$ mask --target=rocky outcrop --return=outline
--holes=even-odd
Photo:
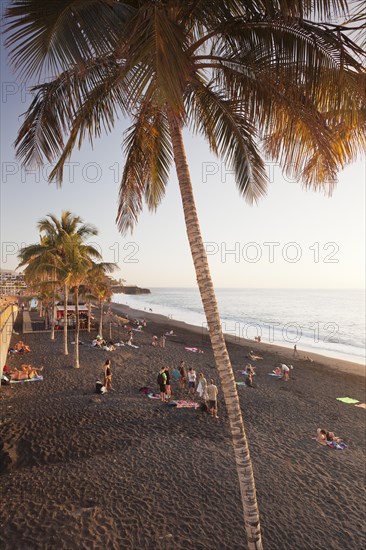
[[[135,286],[127,286],[117,285],[112,287],[114,293],[120,293],[133,295],[144,294],[149,294],[152,292],[148,289],[142,288]]]

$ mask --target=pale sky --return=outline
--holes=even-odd
[[[209,151],[204,141],[185,132],[184,138],[203,238],[209,253],[209,260],[214,283],[218,287],[277,288],[363,288],[365,279],[365,197],[366,163],[364,158],[346,168],[339,176],[339,182],[331,198],[311,191],[304,191],[299,183],[284,180],[279,166],[268,166],[271,179],[268,195],[252,208],[240,197],[232,177]],[[115,224],[118,196],[119,178],[123,168],[122,138],[128,123],[122,119],[113,133],[95,142],[93,151],[87,143],[73,155],[71,162],[75,164],[65,170],[65,180],[61,189],[47,183],[46,170],[42,168],[37,174],[25,172],[15,159],[13,143],[21,123],[21,114],[25,112],[31,99],[25,85],[19,84],[3,63],[1,78],[1,162],[2,174],[0,199],[1,221],[1,269],[14,269],[18,263],[16,254],[20,247],[38,241],[37,221],[50,212],[59,216],[63,210],[69,210],[98,227],[99,235],[92,241],[99,245],[105,261],[116,261],[121,269],[114,276],[125,278],[128,284],[150,287],[191,287],[197,285],[185,230],[182,208],[175,170],[173,165],[166,196],[155,214],[151,214],[145,209],[132,236],[121,237]]]

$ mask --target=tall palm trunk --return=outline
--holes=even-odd
[[[43,315],[43,302],[40,298],[38,301],[38,305],[39,315],[41,318]]]
[[[75,341],[75,368],[80,368],[79,359],[79,334],[80,330],[79,311],[79,306],[78,302],[79,298],[79,289],[77,285],[75,288],[75,302],[76,320]]]
[[[51,340],[55,340],[55,322],[54,318],[55,306],[55,300],[56,292],[54,288],[53,290],[51,308],[50,323],[51,321]]]
[[[68,355],[68,329],[67,320],[68,300],[68,286],[66,282],[64,285],[64,355]]]
[[[49,326],[49,307],[48,302],[45,307],[44,315],[45,319],[45,330],[48,330]]]
[[[249,549],[257,550],[262,549],[262,545],[259,516],[252,465],[237,392],[233,373],[223,334],[221,329],[220,318],[206,254],[201,235],[194,199],[192,186],[182,136],[181,128],[173,113],[169,110],[168,118],[173,147],[174,158],[181,195],[187,232],[196,273],[200,293],[208,325],[210,338],[225,401],[231,432],[244,514],[244,519]]]
[[[102,329],[103,331],[103,305],[104,305],[102,300],[101,298],[99,302],[100,306],[100,315],[99,330],[99,334],[103,339]]]
[[[87,329],[88,333],[92,332],[91,331],[91,301],[89,298],[88,303],[88,312]]]

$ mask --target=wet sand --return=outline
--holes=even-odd
[[[156,549],[173,550],[186,548],[212,550],[247,548],[240,499],[226,413],[220,391],[218,421],[194,409],[174,409],[141,395],[138,388],[148,385],[155,389],[157,374],[162,364],[175,368],[182,358],[191,366],[218,381],[208,338],[198,330],[192,331],[184,324],[144,312],[149,324],[142,333],[133,332],[134,342],[139,348],[121,347],[110,353],[85,345],[80,347],[80,370],[72,368],[74,348],[70,333],[69,357],[62,354],[62,333],[56,333],[56,342],[50,342],[48,333],[13,336],[12,344],[21,338],[32,347],[30,355],[10,357],[8,366],[20,366],[23,362],[44,367],[44,381],[0,387],[0,457],[2,501],[0,543],[2,549]],[[255,474],[264,545],[267,550],[363,548],[365,436],[366,410],[338,402],[335,397],[349,396],[365,402],[365,378],[335,361],[311,362],[291,357],[292,352],[274,346],[230,343],[229,351],[237,381],[244,381],[239,372],[248,360],[244,357],[250,349],[260,351],[264,359],[256,362],[256,388],[238,387]],[[333,430],[346,441],[347,447],[343,452],[323,447],[312,439],[318,426]],[[95,382],[107,357],[111,357],[114,392],[101,396],[94,394]],[[290,360],[294,366],[289,383],[267,376],[277,362]],[[154,348],[150,344],[152,334],[160,335],[171,328],[177,336],[167,337],[166,349]],[[127,331],[114,326],[113,339],[127,339]],[[184,346],[199,347],[205,353],[197,354],[184,350]],[[119,313],[137,316],[125,306],[116,306]],[[81,338],[87,345],[95,335],[82,332]],[[104,335],[108,340],[109,326],[107,322]]]

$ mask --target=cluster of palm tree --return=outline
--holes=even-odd
[[[7,44],[13,69],[23,78],[36,78],[35,94],[16,141],[18,159],[27,166],[57,161],[50,178],[62,184],[64,166],[75,146],[111,131],[121,116],[129,116],[132,122],[125,139],[126,160],[120,188],[117,222],[122,232],[133,228],[145,202],[154,211],[164,197],[172,162],[176,168],[191,251],[216,363],[220,377],[231,429],[249,548],[262,548],[260,525],[251,461],[232,369],[221,328],[219,312],[199,224],[183,139],[184,126],[206,138],[212,152],[222,158],[233,171],[240,194],[252,203],[265,194],[268,181],[264,157],[277,162],[307,187],[332,190],[338,170],[354,159],[365,147],[366,125],[364,52],[360,44],[349,37],[355,26],[364,29],[364,5],[359,0],[355,17],[350,17],[351,0],[70,0],[48,2],[38,0],[12,0],[6,13]]]
[[[92,299],[99,301],[100,311],[100,331],[102,330],[103,308],[103,302],[109,300],[112,294],[111,281],[107,274],[113,271],[117,266],[113,263],[103,262],[101,254],[94,246],[85,242],[89,237],[97,235],[98,231],[95,227],[89,224],[85,224],[81,218],[67,211],[63,211],[60,220],[52,213],[37,222],[40,233],[40,243],[23,247],[18,254],[20,261],[19,267],[25,267],[24,272],[25,278],[39,298],[41,304],[46,303],[51,312],[51,339],[55,339],[54,324],[54,314],[56,298],[62,291],[64,308],[64,354],[68,356],[68,337],[67,308],[70,290],[74,297],[76,318],[75,345],[75,367],[79,369],[79,333],[80,329],[79,308],[79,296],[83,295],[89,303],[88,328],[90,332],[91,304]]]

